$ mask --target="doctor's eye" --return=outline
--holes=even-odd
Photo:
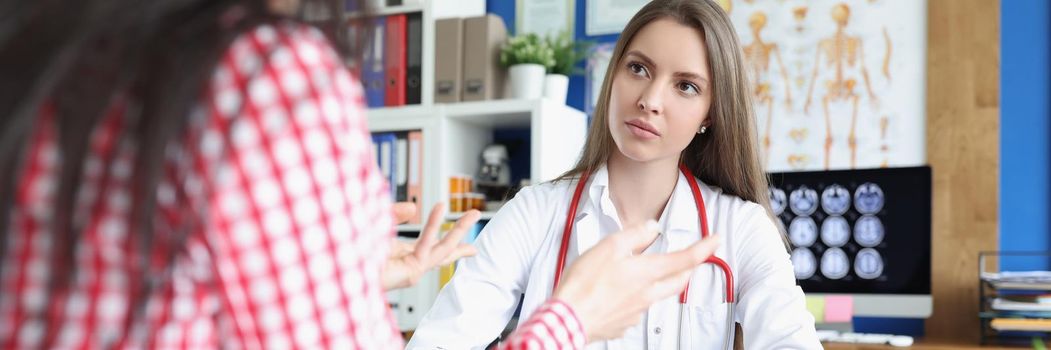
[[[648,78],[649,74],[648,69],[643,65],[637,62],[628,62],[627,67],[632,74],[638,76]]]
[[[679,91],[686,95],[691,96],[700,95],[700,90],[695,84],[688,82],[684,81],[677,83],[677,87]]]

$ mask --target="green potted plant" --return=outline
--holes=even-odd
[[[553,52],[554,58],[554,65],[549,69],[544,81],[544,97],[565,104],[568,90],[569,76],[583,74],[583,70],[576,65],[586,58],[593,43],[586,41],[574,41],[568,32],[564,31],[557,35],[548,36],[545,40]]]
[[[554,53],[548,45],[547,41],[535,34],[530,33],[510,38],[500,51],[500,64],[509,68],[510,81],[511,85],[510,98],[518,98],[533,99],[543,97],[544,77],[547,70],[555,65]]]

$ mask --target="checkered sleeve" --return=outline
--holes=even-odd
[[[510,338],[499,346],[498,350],[526,350],[583,349],[586,343],[586,336],[577,316],[569,305],[557,300],[550,300],[538,308],[535,312]]]
[[[383,180],[372,157],[360,86],[319,31],[302,25],[287,23],[261,26],[236,40],[222,59],[210,83],[207,124],[199,141],[211,190],[209,201],[210,238],[220,287],[230,321],[233,348],[297,348],[394,349],[402,346],[380,282],[380,272],[393,231],[389,185]]]

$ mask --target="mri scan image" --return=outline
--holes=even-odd
[[[850,266],[848,258],[845,252],[839,248],[830,248],[821,256],[820,267],[821,274],[830,279],[837,280],[846,276],[850,269]]]
[[[862,246],[871,248],[880,244],[885,236],[884,227],[880,219],[872,215],[863,215],[855,224],[855,229],[854,233],[855,239]]]
[[[793,219],[789,227],[789,238],[794,247],[809,247],[816,241],[818,234],[818,226],[812,218],[805,216],[801,216]]]
[[[774,187],[769,187],[769,193],[770,197],[771,207],[775,215],[781,215],[787,207],[788,203],[787,197],[785,193],[782,189]]]
[[[884,263],[878,251],[871,248],[864,248],[855,256],[854,269],[855,273],[860,277],[864,279],[873,279],[878,278],[882,274]]]
[[[840,247],[846,244],[850,238],[850,226],[846,219],[841,216],[830,216],[822,223],[820,236],[822,240],[827,246],[834,247]]]
[[[807,279],[813,276],[817,268],[817,262],[813,253],[808,248],[797,248],[793,250],[791,257],[791,261],[793,265],[796,279],[802,280]]]
[[[883,191],[877,184],[869,182],[863,184],[855,191],[854,200],[854,204],[859,213],[866,214],[877,214],[882,208],[885,200]]]
[[[816,191],[806,186],[802,186],[790,193],[789,204],[792,212],[800,216],[808,216],[814,213],[818,206],[818,195]]]
[[[841,185],[835,184],[824,189],[821,196],[821,205],[823,210],[830,215],[842,215],[849,210],[851,203],[851,196],[850,191]]]

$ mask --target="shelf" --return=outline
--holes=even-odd
[[[396,231],[401,232],[405,232],[422,231],[423,229],[423,225],[421,224],[405,224],[401,225],[397,225],[396,230]]]
[[[407,4],[392,6],[381,6],[373,11],[369,16],[385,16],[399,14],[419,12],[423,12],[435,19],[476,16],[485,14],[485,2],[482,0],[457,0],[453,1],[439,0],[406,0]],[[361,12],[345,12],[344,16],[349,19],[362,17]]]
[[[376,108],[368,109],[366,113],[371,122],[383,120],[436,116],[440,114],[445,114],[451,119],[490,128],[521,127],[530,127],[534,113],[545,109],[560,115],[583,115],[583,112],[562,104],[543,99],[504,99],[498,100],[454,103],[450,104],[414,105]]]
[[[1051,284],[1044,283],[1038,284],[1033,284],[1014,282],[992,282],[983,280],[983,283],[987,283],[992,289],[999,290],[1024,291],[1045,292],[1051,292]]]
[[[531,125],[533,115],[542,110],[552,114],[565,116],[576,115],[584,116],[583,112],[559,103],[544,99],[508,99],[500,100],[458,103],[446,105],[448,115],[453,119],[491,128],[514,127],[527,127]]]
[[[491,220],[495,216],[496,212],[490,211],[482,211],[479,219],[480,221],[487,220]],[[454,221],[460,219],[465,213],[450,213],[445,216],[445,220]]]
[[[418,232],[423,230],[424,224],[404,224],[402,225],[396,225],[396,232]],[[479,220],[491,220],[495,216],[496,212],[486,211],[481,213]],[[462,217],[464,213],[448,213],[444,219],[449,221],[453,221],[457,220]]]
[[[414,3],[410,4],[393,6],[384,6],[370,13],[369,16],[387,16],[392,15],[418,12],[422,12],[424,4],[420,3]],[[344,15],[346,19],[353,19],[361,17],[363,14],[359,12],[345,12]]]
[[[373,118],[380,119],[403,118],[410,117],[431,116],[436,115],[437,109],[432,105],[404,105],[406,106],[371,108],[366,110],[366,115],[371,119]]]

